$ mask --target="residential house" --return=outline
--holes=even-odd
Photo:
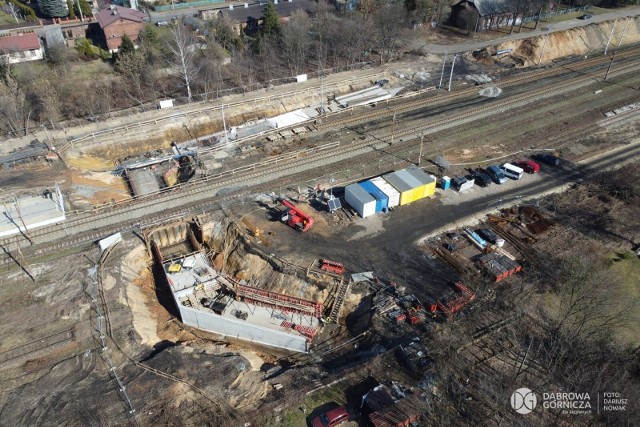
[[[19,33],[12,35],[8,35],[0,36],[0,57],[2,61],[6,61],[11,64],[30,61],[42,60],[44,56],[44,51],[39,38],[36,33],[31,32],[29,33]]]
[[[119,6],[113,6],[99,12],[96,17],[103,34],[107,49],[112,52],[117,52],[122,43],[122,38],[125,34],[135,43],[138,38],[140,33],[144,27],[144,14],[136,10]]]
[[[519,16],[514,18],[513,8],[504,0],[462,0],[453,4],[451,8],[450,23],[459,28],[472,32],[477,32],[485,30],[500,29],[498,28],[519,24],[521,19]]]
[[[223,16],[227,16],[230,20],[236,33],[241,34],[245,31],[252,32],[257,30],[263,21],[264,3],[245,3],[242,5],[230,5],[227,7],[199,11],[199,17],[204,20],[221,18]],[[317,4],[314,0],[275,0],[274,5],[281,21],[287,21],[292,13],[299,10],[309,13],[313,13]]]

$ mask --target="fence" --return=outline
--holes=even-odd
[[[558,11],[543,12],[538,15],[530,16],[524,18],[525,23],[529,22],[542,21],[546,21],[553,17],[582,11],[586,11],[590,9],[590,4],[585,6],[578,7],[556,10]]]
[[[198,105],[205,104],[226,96],[246,93],[285,84],[296,82],[296,76],[272,79],[265,82],[259,82],[239,87],[221,89],[194,95],[190,105],[186,96],[173,98],[175,106]],[[221,106],[213,107],[203,106],[201,110],[175,114],[161,119],[138,122],[132,125],[103,130],[76,137],[69,137],[68,141],[73,142],[95,137],[102,134],[114,133],[119,130],[140,127],[141,124],[162,121],[172,117],[192,115],[206,112],[212,109],[218,110]],[[345,71],[350,71],[367,68],[371,62],[360,62],[307,73],[309,78],[317,78]],[[111,112],[114,118],[129,116],[157,109],[158,100],[154,100],[140,105]],[[4,133],[6,139],[19,138],[26,133],[33,135],[42,128],[49,130],[56,130],[49,121],[39,126],[32,126],[33,131],[26,132],[23,128]],[[60,122],[59,127],[64,129],[65,125]],[[235,104],[231,103],[224,106],[230,106]],[[324,88],[330,88],[329,83]],[[332,85],[340,84],[339,82]]]
[[[162,6],[154,5],[150,6],[157,12],[162,12],[174,10],[178,10],[190,8],[196,8],[198,7],[224,3],[224,0],[199,0],[199,1],[180,3],[173,3],[173,1],[171,5],[160,5]]]

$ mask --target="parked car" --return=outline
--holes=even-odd
[[[553,166],[559,166],[561,163],[561,159],[557,157],[550,154],[544,153],[540,154],[538,154],[534,156],[533,155],[534,159],[543,163]]]
[[[588,20],[592,18],[594,16],[590,14],[584,14],[578,17],[578,19],[584,20]]]
[[[492,178],[494,182],[498,184],[502,184],[506,182],[506,178],[499,166],[495,165],[490,165],[486,170],[488,175]]]
[[[170,24],[166,21],[158,21],[157,23],[156,21],[156,26],[167,26]]]
[[[332,427],[336,426],[349,419],[349,414],[344,406],[339,406],[339,407],[329,410],[321,414],[314,418],[311,422],[311,427]]]
[[[491,185],[492,183],[492,178],[486,173],[479,171],[477,171],[474,175],[475,180],[475,184],[476,184],[482,187],[487,187]]]
[[[387,79],[382,79],[374,82],[374,84],[381,87],[389,83],[389,80]]]
[[[521,168],[526,172],[530,174],[537,173],[540,169],[540,165],[532,160],[521,160],[517,162],[516,161],[516,166],[520,167]]]
[[[455,189],[459,190],[467,181],[467,179],[463,176],[459,176],[461,177],[456,177],[452,179],[451,184]]]
[[[495,244],[497,239],[497,237],[490,229],[486,228],[483,228],[475,231],[483,238],[489,242],[493,244]]]

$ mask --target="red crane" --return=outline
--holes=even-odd
[[[297,208],[290,202],[286,200],[282,200],[281,202],[287,209],[282,213],[281,220],[291,227],[301,232],[309,230],[314,223],[314,220],[311,216],[304,213]]]

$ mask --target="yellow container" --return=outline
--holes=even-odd
[[[168,272],[173,273],[181,272],[182,266],[181,264],[170,264],[169,269],[168,267]]]

